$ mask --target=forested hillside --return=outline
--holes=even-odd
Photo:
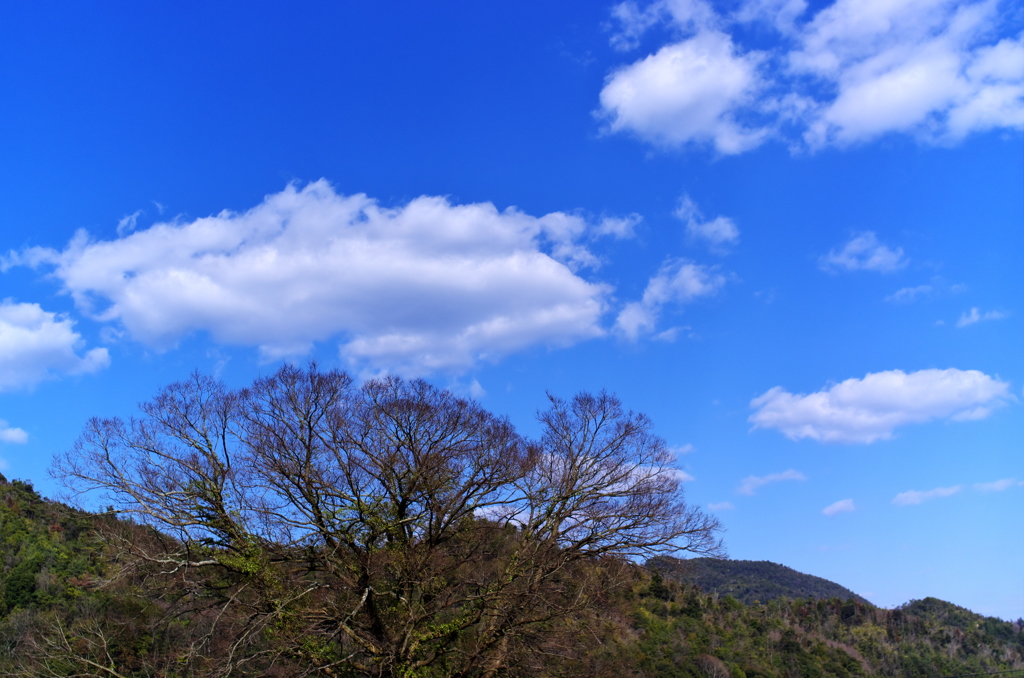
[[[890,611],[851,599],[779,599],[747,606],[732,597],[704,593],[696,587],[665,580],[655,571],[649,584],[634,601],[633,621],[639,634],[632,645],[640,654],[637,664],[646,668],[645,676],[882,676],[925,678],[1017,669],[1024,675],[1024,639],[1020,625],[981,616],[936,599],[917,600]]]
[[[649,569],[623,563],[596,563],[577,572],[580,577],[606,577],[607,589],[592,591],[599,603],[533,632],[537,651],[498,669],[493,675],[511,676],[760,677],[860,676],[929,677],[1024,668],[1024,636],[1019,625],[981,616],[937,599],[916,600],[894,610],[883,610],[851,598],[801,599],[777,598],[747,605],[731,596],[705,592],[681,578],[662,575],[668,565],[661,560]],[[232,644],[202,637],[208,628],[204,615],[176,606],[187,592],[164,586],[172,580],[158,567],[147,570],[120,560],[110,538],[136,528],[107,514],[91,515],[41,498],[28,483],[0,481],[0,537],[4,548],[0,581],[3,609],[0,625],[0,676],[100,676],[128,678],[219,675],[242,676],[364,676],[324,643],[295,643],[286,622],[260,629],[258,640],[270,661],[235,664],[226,674],[210,670],[213,664],[197,660],[196,651],[229,654]],[[695,562],[697,572],[719,567],[716,583],[729,586],[726,563]],[[783,573],[785,586],[804,577],[784,567],[757,568],[769,581],[771,573]],[[234,624],[244,625],[247,610],[228,608]],[[443,676],[443,672],[423,670],[409,676]],[[153,539],[169,539],[146,531]],[[672,565],[685,571],[685,562]],[[737,571],[750,573],[741,563]]]
[[[869,602],[836,583],[811,575],[804,574],[785,566],[767,561],[752,561],[704,558],[694,558],[685,560],[669,557],[657,557],[648,562],[649,566],[663,575],[676,581],[695,585],[706,593],[713,593],[722,596],[729,595],[745,604],[770,601],[779,598],[827,598],[852,599],[865,604]]]

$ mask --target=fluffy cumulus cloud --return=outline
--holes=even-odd
[[[820,259],[820,267],[824,270],[832,272],[841,271],[869,271],[885,273],[892,272],[904,267],[908,262],[901,247],[893,249],[881,243],[873,231],[854,235],[841,249],[833,249]],[[913,293],[907,292],[906,295],[913,299]]]
[[[852,378],[812,394],[794,394],[776,386],[750,402],[754,412],[749,418],[754,428],[775,428],[793,440],[808,438],[822,442],[851,443],[870,443],[891,438],[896,427],[939,419],[962,421],[984,418],[1010,398],[1009,384],[978,371],[951,369],[929,369],[908,373],[898,370],[870,373],[860,380]]]
[[[840,513],[855,511],[855,506],[852,499],[843,499],[827,506],[822,511],[823,514],[829,517],[835,516]]]
[[[601,114],[607,119],[610,132],[630,131],[647,141],[660,145],[681,146],[691,142],[712,144],[720,154],[736,154],[759,145],[766,134],[765,130],[746,126],[737,120],[736,112],[753,99],[758,87],[757,65],[760,59],[756,54],[738,55],[728,34],[712,30],[702,30],[689,39],[664,46],[657,52],[611,74],[600,94]]]
[[[680,146],[691,142],[712,144],[720,153],[740,153],[773,136],[806,148],[862,143],[890,133],[906,133],[928,143],[951,144],[974,132],[996,129],[1024,129],[1024,41],[997,0],[896,0],[888,1],[838,0],[812,12],[804,0],[743,0],[731,14],[719,13],[705,0],[657,0],[643,5],[628,1],[614,8],[612,44],[623,51],[638,48],[645,33],[656,26],[669,26],[672,37],[667,44],[610,74],[600,95],[601,110],[612,131],[629,131],[658,146]],[[755,50],[742,43],[743,36],[774,34],[770,49],[762,39]]]
[[[803,473],[790,469],[783,472],[769,474],[765,476],[749,476],[743,479],[737,490],[738,493],[750,496],[755,494],[757,489],[768,484],[785,481],[805,481],[806,478]]]
[[[912,490],[897,494],[892,501],[893,504],[899,506],[918,505],[926,501],[938,498],[946,498],[958,493],[961,489],[960,485],[949,487],[941,487],[926,491],[920,491]]]
[[[617,318],[615,328],[620,335],[633,341],[642,335],[654,332],[663,307],[668,304],[684,304],[717,293],[726,282],[726,277],[710,267],[694,263],[687,260],[669,260],[664,264],[656,275],[651,278],[640,301],[630,302],[622,309]]]
[[[468,368],[478,360],[498,357],[536,344],[566,345],[603,334],[599,324],[610,289],[576,274],[599,263],[584,242],[603,233],[625,238],[638,220],[635,216],[593,224],[574,214],[556,213],[535,217],[512,208],[500,212],[490,203],[455,205],[440,197],[421,197],[397,208],[384,208],[365,195],[342,196],[323,180],[302,187],[290,186],[244,213],[225,212],[186,223],[162,223],[107,241],[94,241],[81,232],[61,251],[38,248],[19,253],[8,262],[49,267],[81,309],[102,321],[120,324],[130,337],[157,348],[168,348],[185,335],[202,330],[222,344],[258,347],[266,358],[305,354],[314,342],[339,338],[342,355],[355,365],[396,370],[411,374]]]
[[[6,443],[23,444],[28,441],[28,436],[27,432],[20,428],[10,427],[6,421],[0,420],[0,442]]]
[[[18,303],[5,299],[0,305],[0,390],[31,386],[48,378],[63,375],[85,374],[101,370],[109,364],[109,356],[106,348],[94,348],[81,353],[85,345],[83,338],[74,329],[74,321],[55,313],[45,311],[36,303]],[[0,439],[10,442],[22,442],[17,439],[25,434],[19,429],[2,429]]]
[[[961,2],[954,0],[905,0],[894,2],[863,2],[856,0],[841,0],[819,12],[804,28],[798,48],[789,55],[792,70],[820,78],[838,89],[835,98],[823,101],[805,136],[812,146],[833,142],[843,144],[871,139],[888,132],[911,132],[937,141],[956,140],[971,132],[1000,127],[1024,128],[1024,47],[1019,36],[992,39],[1000,17],[995,1]]]

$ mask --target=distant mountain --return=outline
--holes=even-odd
[[[681,583],[695,585],[707,593],[713,593],[722,596],[729,595],[747,605],[757,602],[763,603],[779,598],[802,599],[812,598],[821,599],[837,598],[841,600],[852,599],[865,604],[871,604],[867,600],[838,584],[816,576],[801,573],[788,567],[768,561],[725,560],[708,558],[699,558],[683,560],[669,557],[659,557],[647,562],[649,566],[664,577]]]

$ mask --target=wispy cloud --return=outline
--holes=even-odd
[[[616,332],[627,339],[635,340],[642,335],[650,334],[655,331],[662,309],[669,304],[683,304],[691,302],[699,298],[716,294],[726,284],[726,277],[718,272],[716,268],[702,265],[683,259],[676,260],[670,259],[664,263],[658,273],[650,279],[640,301],[628,303],[619,313],[615,326]]]
[[[624,217],[604,217],[597,225],[594,230],[597,235],[607,235],[612,236],[618,239],[626,239],[634,237],[636,226],[640,224],[643,220],[641,215],[634,213]]]
[[[921,285],[913,287],[905,287],[898,290],[884,299],[885,301],[893,303],[909,303],[922,296],[926,296],[932,293],[934,289],[932,285]]]
[[[692,444],[688,443],[686,444],[669,448],[669,451],[678,457],[692,453],[696,451],[696,447]]]
[[[849,379],[812,394],[791,394],[778,385],[750,402],[755,411],[749,418],[754,428],[775,428],[794,440],[808,438],[822,442],[851,443],[870,443],[891,438],[896,427],[938,419],[973,420],[984,418],[1010,398],[1009,384],[975,370],[931,369],[908,373],[896,370],[867,374],[863,379]]]
[[[666,473],[681,483],[688,482],[692,482],[696,480],[694,476],[684,470],[676,468],[671,468],[666,471]]]
[[[974,489],[983,492],[1001,492],[1015,486],[1024,486],[1024,481],[1018,481],[1014,478],[1008,478],[986,483],[977,483],[973,485]]]
[[[881,243],[874,232],[869,231],[854,236],[839,250],[834,249],[820,259],[820,266],[823,270],[831,272],[842,271],[868,271],[886,273],[892,272],[904,267],[907,263],[902,247],[893,249]]]
[[[137,226],[138,217],[143,214],[142,210],[137,210],[137,211],[120,219],[117,225],[117,235],[120,237],[135,230]]]
[[[754,495],[757,489],[768,484],[784,481],[805,481],[806,477],[801,473],[794,470],[790,469],[783,472],[770,474],[763,476],[749,476],[743,479],[740,485],[737,489],[738,493],[746,495]]]
[[[736,244],[739,240],[739,230],[733,220],[727,217],[719,216],[709,221],[704,220],[702,214],[696,205],[688,195],[684,195],[681,199],[674,215],[686,224],[687,235],[692,240],[701,242],[707,245],[710,250],[718,254],[725,254],[730,246]]]
[[[928,283],[915,286],[904,287],[885,297],[884,302],[896,304],[907,304],[915,302],[927,297],[933,297],[955,295],[963,293],[967,288],[966,284],[948,282],[940,276],[933,276]]]
[[[732,510],[736,507],[732,503],[728,502],[719,502],[717,503],[709,503],[707,506],[709,510],[716,511]]]
[[[958,493],[961,489],[960,485],[949,487],[941,487],[926,491],[920,491],[912,490],[897,494],[892,501],[893,504],[900,506],[917,505],[932,499],[948,497]]]
[[[831,517],[840,513],[855,511],[855,506],[852,499],[843,499],[832,504],[824,508],[822,512],[825,516]]]
[[[963,312],[957,322],[955,327],[962,328],[980,322],[1007,318],[1008,314],[994,310],[982,313],[977,307],[972,307],[969,311]]]

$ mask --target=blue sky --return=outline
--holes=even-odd
[[[720,4],[675,0],[649,3],[154,3],[25,3],[0,9],[0,421],[2,472],[57,493],[46,472],[52,455],[69,448],[89,416],[128,416],[160,387],[199,368],[239,387],[285,361],[316,360],[366,377],[388,371],[423,377],[477,399],[530,434],[547,391],[560,395],[605,388],[652,417],[688,475],[687,497],[719,515],[731,557],[771,560],[839,582],[883,606],[932,595],[1005,619],[1024,615],[1024,411],[1024,42],[1024,14],[1016,2],[739,0]]]

